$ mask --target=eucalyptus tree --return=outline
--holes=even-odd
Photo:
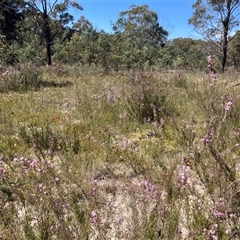
[[[216,45],[220,51],[221,61],[221,70],[224,71],[226,63],[227,57],[227,51],[228,47],[229,37],[233,32],[239,24],[239,12],[240,0],[198,0],[191,6],[194,10],[193,15],[188,22],[189,24],[193,25],[195,31],[203,37],[204,39],[209,41]]]
[[[76,1],[68,0],[61,1],[55,0],[25,0],[25,9],[26,9],[25,13],[28,18],[37,26],[41,35],[45,41],[45,46],[47,55],[46,56],[48,65],[51,65],[52,61],[51,60],[51,47],[53,39],[53,23],[54,21],[63,26],[68,24],[74,21],[74,17],[68,13],[68,9],[72,7],[79,10],[84,10]]]
[[[130,10],[120,12],[118,20],[113,25],[113,30],[116,32],[121,32],[125,35],[131,38],[138,43],[145,44],[153,44],[151,45],[159,44],[163,44],[167,41],[168,32],[160,25],[158,21],[158,17],[157,13],[149,9],[148,5],[137,6],[132,4],[129,9]]]
[[[82,16],[77,20],[78,21],[73,24],[72,29],[76,32],[81,35],[83,34],[87,34],[93,31],[94,27],[93,29],[93,24],[87,19],[83,16]]]
[[[152,51],[158,52],[158,48],[160,48],[165,44],[167,40],[168,32],[162,27],[158,21],[158,14],[150,9],[147,5],[135,6],[137,5],[131,5],[127,11],[123,11],[119,13],[119,17],[115,23],[113,23],[113,29],[116,34],[124,36],[120,39],[125,39],[123,46],[125,50],[126,60],[128,67],[134,66],[142,68],[146,63],[150,65],[154,62],[152,58]]]

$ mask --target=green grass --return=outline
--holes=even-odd
[[[0,171],[0,234],[7,239],[104,239],[109,236],[113,239],[215,239],[234,239],[239,237],[239,204],[237,200],[239,184],[236,167],[239,162],[239,104],[238,87],[233,86],[239,79],[231,73],[227,86],[225,82],[229,75],[220,76],[213,90],[209,85],[209,76],[202,73],[176,73],[160,72],[144,73],[132,72],[101,75],[101,69],[76,66],[63,66],[37,70],[36,75],[31,75],[31,68],[20,74],[22,78],[27,77],[23,87],[14,83],[14,75],[10,75],[11,82],[0,92],[0,156],[1,160]],[[230,99],[233,103],[231,109],[227,112],[223,109]],[[209,140],[204,143],[200,140],[207,135]],[[219,206],[219,198],[227,204]],[[33,84],[32,78],[37,79]]]

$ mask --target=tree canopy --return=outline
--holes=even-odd
[[[147,44],[165,44],[168,34],[168,33],[158,22],[158,17],[157,13],[149,9],[148,5],[137,6],[132,4],[129,9],[130,10],[120,12],[118,20],[113,25],[113,30],[116,32],[121,32],[125,35],[132,38],[138,43]]]
[[[2,0],[0,4],[0,63],[11,64],[23,63],[46,64],[51,65],[52,61],[59,64],[82,64],[102,66],[107,73],[112,69],[117,71],[123,69],[144,69],[154,67],[172,69],[204,69],[206,65],[206,55],[210,54],[220,58],[223,66],[240,66],[239,53],[239,33],[231,34],[238,23],[238,1],[222,0],[207,1],[203,0],[197,0],[193,6],[194,12],[189,22],[204,38],[197,40],[181,37],[168,41],[168,32],[159,22],[158,14],[145,5],[131,5],[128,10],[120,12],[116,21],[112,23],[113,33],[107,33],[100,29],[94,28],[92,23],[83,15],[76,19],[71,13],[71,9],[75,8],[80,11],[84,9],[76,1],[70,0]],[[228,61],[225,61],[228,52]]]

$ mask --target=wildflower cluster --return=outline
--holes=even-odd
[[[214,224],[209,228],[211,229],[207,229],[205,227],[203,233],[207,239],[214,240],[218,240],[217,232],[218,226],[218,224]]]
[[[94,224],[97,223],[98,219],[98,215],[97,214],[95,211],[92,211],[91,214],[91,219]]]
[[[214,137],[214,133],[212,127],[209,132],[203,137],[200,139],[202,143],[207,144],[205,143],[211,142],[213,137]]]
[[[229,100],[226,105],[225,107],[225,111],[229,111],[232,106],[232,100]]]
[[[216,81],[216,72],[214,68],[213,67],[211,56],[208,56],[207,58],[208,68],[210,69],[211,75],[211,85],[214,86]]]
[[[178,172],[178,183],[179,181],[181,185],[184,186],[188,186],[189,172],[189,165],[188,167],[185,163],[185,158],[186,157],[182,156],[181,164],[180,168]]]
[[[227,210],[227,208],[226,203],[225,203],[223,198],[219,198],[215,203],[212,209],[213,211],[214,216],[219,220],[225,220],[229,218],[233,219],[237,217],[236,216],[234,213],[229,212],[229,210]]]

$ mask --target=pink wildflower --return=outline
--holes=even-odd
[[[232,101],[230,100],[229,100],[226,105],[225,107],[225,111],[229,111],[232,105]]]
[[[211,85],[214,86],[216,79],[216,72],[214,68],[213,67],[211,56],[207,56],[208,69],[209,68],[211,72],[211,77],[212,81]]]
[[[9,205],[8,201],[4,206],[3,208],[4,210],[8,209]]]
[[[57,176],[55,179],[56,184],[59,184],[60,182],[60,180]]]
[[[94,211],[91,212],[92,221],[93,223],[97,223],[98,220],[98,216],[96,212]]]
[[[105,219],[104,217],[101,221],[102,224],[106,223],[107,221],[106,217]]]
[[[185,160],[184,156],[182,156],[181,165],[181,166],[178,172],[178,179],[184,187],[185,186],[189,183],[187,183],[189,176],[189,167],[185,165]]]

